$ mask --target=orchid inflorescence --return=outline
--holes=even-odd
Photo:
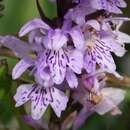
[[[127,5],[124,0],[50,0],[57,4],[57,17],[53,19],[47,18],[42,10],[38,0],[36,0],[37,5],[41,18],[36,18],[28,22],[19,30],[19,38],[11,35],[0,36],[0,41],[3,46],[11,49],[20,60],[13,69],[12,76],[14,80],[18,79],[27,69],[34,78],[34,82],[31,84],[23,84],[19,86],[13,100],[16,100],[16,108],[31,100],[31,112],[32,120],[40,120],[50,104],[57,117],[65,117],[72,112],[77,111],[72,124],[74,130],[78,129],[84,122],[88,116],[95,112],[101,115],[110,112],[112,115],[121,114],[121,110],[117,107],[123,100],[125,96],[125,90],[108,86],[107,81],[107,74],[111,74],[121,81],[123,78],[116,70],[116,66],[112,54],[122,58],[126,52],[125,47],[125,43],[130,43],[130,35],[120,31],[120,28],[124,22],[130,21],[128,17],[115,16],[122,13],[121,8],[125,8]],[[75,110],[71,110],[72,105],[77,104],[81,104],[80,111],[75,107]],[[20,40],[22,36],[27,36],[29,40]],[[68,112],[68,107],[71,112]]]

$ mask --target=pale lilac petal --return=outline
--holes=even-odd
[[[114,102],[115,105],[117,105],[122,102],[125,96],[125,93],[127,93],[123,90],[122,89],[109,87],[110,88],[106,88],[102,89],[101,93],[106,97],[110,99]],[[114,96],[111,96],[112,95]]]
[[[47,78],[49,79],[46,78],[44,81],[38,74],[35,73],[35,79],[38,83],[46,88],[47,88],[54,85],[54,83],[51,78],[51,76]],[[46,75],[45,74],[45,76],[46,76]],[[48,76],[48,75],[47,74],[47,76]]]
[[[96,20],[88,20],[86,23],[86,25],[88,25],[94,28],[95,30],[100,31],[101,27],[98,21]]]
[[[81,25],[81,27],[84,23],[85,25],[85,16],[86,16],[95,12],[96,12],[96,9],[92,7],[91,2],[92,1],[86,0],[80,3],[75,7],[70,9],[66,14],[64,17],[65,19],[69,19],[73,21],[79,25]]]
[[[119,105],[122,101],[123,100],[125,95],[125,91],[120,89],[112,88],[104,88],[101,90],[102,96],[103,94],[103,99],[100,103],[95,106],[95,111],[101,115],[102,115],[108,112],[117,107],[117,105]]]
[[[117,41],[120,43],[130,43],[130,35],[127,34],[119,31],[116,31],[115,33],[117,36]]]
[[[46,30],[50,29],[49,25],[48,25],[43,21],[40,19],[35,19],[30,21],[22,27],[19,33],[20,38],[21,37],[25,35],[31,31],[35,30],[36,29],[40,29],[41,28]]]
[[[103,115],[108,112],[112,110],[112,109],[116,107],[116,106],[112,101],[105,99],[103,99],[100,103],[96,105],[93,109],[95,109],[95,113],[96,112],[101,115]]]
[[[17,91],[15,95],[14,96],[14,100],[16,101],[16,105],[14,106],[18,107],[22,105],[31,99],[30,92],[31,94],[31,90],[32,92],[34,88],[33,89],[33,84],[23,84],[25,85],[20,85],[17,89]]]
[[[43,45],[42,47],[43,39],[43,35],[40,31],[39,29],[36,29],[32,31],[28,34],[28,41],[31,45],[33,50],[37,52],[42,51],[43,51]]]
[[[100,0],[95,0],[91,1],[93,8],[100,10],[104,9],[105,10],[110,12],[113,13],[121,14],[122,12],[117,6],[117,5],[114,1]]]
[[[91,53],[88,49],[88,52],[87,50],[84,56],[84,67],[88,73],[93,72],[96,70],[96,59],[95,55],[91,54]]]
[[[113,39],[115,38],[109,38],[109,37],[102,40],[107,43],[108,43],[108,46],[112,49],[110,51],[114,53],[116,53],[114,54],[120,57],[122,57],[125,53],[126,51],[124,47],[123,42],[122,43],[118,42],[118,40]]]
[[[16,79],[20,77],[29,67],[33,65],[33,60],[30,58],[25,58],[23,59],[17,63],[13,69],[12,74],[13,79]]]
[[[97,56],[97,63],[102,67],[100,68],[106,69],[106,68],[110,70],[114,70],[112,71],[116,70],[116,66],[112,56],[109,52],[106,54],[101,54],[100,52],[100,57],[98,58]],[[108,56],[108,57],[107,58],[107,56]]]
[[[95,43],[96,46],[93,53],[95,55],[97,63],[101,66],[102,69],[106,69],[106,68],[110,70],[116,70],[116,66],[112,56],[110,52],[111,48],[104,42],[99,40],[98,39]]]
[[[73,9],[70,9],[64,17],[65,19],[69,19],[73,21],[79,25],[81,25],[85,24],[85,17],[86,11],[85,9],[85,14],[83,14],[83,10],[75,8],[71,8]]]
[[[76,27],[74,28],[70,31],[70,34],[71,36],[75,47],[80,50],[83,50],[85,46],[85,40],[83,34],[80,29],[81,28]]]
[[[30,51],[31,51],[31,47],[25,42],[13,36],[9,35],[5,36],[1,36],[0,39],[1,44],[6,47],[12,50],[18,57],[22,57],[27,56]]]
[[[35,62],[36,67],[38,75],[43,79],[47,79],[48,76],[47,75],[45,76],[43,75],[47,72],[45,72],[45,68],[49,67],[48,66],[47,62],[47,58],[49,55],[50,51],[45,49],[46,50],[41,50],[44,52],[42,53],[41,53],[38,59],[39,60]],[[47,76],[47,77],[46,78],[46,76]]]
[[[50,71],[53,81],[57,84],[61,84],[63,81],[65,77],[66,69],[66,57],[62,49],[58,50],[60,51],[51,51],[51,53],[48,58],[49,68],[50,66]]]
[[[47,49],[58,50],[64,46],[67,42],[68,39],[67,38],[64,34],[60,29],[55,29],[57,30],[51,30],[49,31],[47,36],[45,36],[44,40],[43,44],[44,42],[44,45]]]
[[[33,96],[31,110],[31,114],[33,119],[38,120],[42,117],[47,108],[49,104],[49,100],[47,99],[51,96],[46,92],[43,92],[47,90],[43,90],[39,88],[37,88],[37,92],[36,90],[34,94],[33,92]]]
[[[66,79],[68,83],[70,88],[77,88],[78,84],[78,80],[76,76],[71,69],[67,68],[66,77]]]
[[[55,88],[52,88],[51,90],[53,98],[53,101],[50,103],[58,118],[59,117],[61,116],[61,112],[65,110],[67,106],[68,101],[68,97],[61,91]]]
[[[113,0],[114,3],[119,7],[123,8],[127,7],[127,3],[123,0]]]
[[[69,60],[68,65],[75,73],[80,74],[82,70],[83,66],[83,54],[79,51],[75,49],[76,50],[72,50],[69,56]]]
[[[40,119],[46,110],[49,104],[50,104],[54,101],[53,92],[54,89],[49,87],[47,88],[45,88],[41,86],[37,86],[36,90],[34,90],[36,91],[32,93],[32,108],[31,112],[32,110],[32,115],[33,119],[37,120]]]

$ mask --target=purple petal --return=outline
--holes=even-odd
[[[96,60],[95,55],[91,54],[91,53],[88,49],[88,52],[87,50],[84,56],[84,67],[88,73],[93,72],[96,70]]]
[[[118,103],[119,105],[124,98],[125,92],[125,91],[120,89],[112,88],[103,88],[101,91],[101,92],[103,96],[103,98],[101,102],[94,107],[95,111],[101,115],[106,114],[104,113],[108,112],[117,107]]]
[[[110,12],[113,13],[121,14],[123,12],[116,6],[118,6],[114,1],[100,0],[93,0],[92,3],[93,8],[100,10],[104,9],[105,10]],[[116,0],[116,1],[117,1],[118,0]]]
[[[83,66],[83,54],[79,51],[75,49],[76,50],[72,50],[69,56],[68,55],[69,59],[68,65],[75,73],[80,74],[81,73]]]
[[[127,5],[125,1],[123,0],[113,0],[114,3],[119,7],[123,8],[127,7]]]
[[[64,17],[66,19],[72,20],[73,21],[79,25],[81,25],[85,24],[85,16],[86,16],[95,12],[96,12],[96,9],[92,8],[91,3],[91,1],[89,0],[83,0],[85,1],[81,1],[81,3],[80,3],[75,7],[70,9]]]
[[[125,53],[126,51],[123,45],[123,42],[117,42],[119,41],[111,38],[107,38],[102,40],[105,41],[103,42],[109,43],[110,49],[111,47],[111,52],[116,53],[114,54],[120,57],[122,57]]]
[[[77,88],[78,84],[78,80],[76,76],[71,69],[67,68],[66,77],[66,79],[68,83],[70,88]]]
[[[31,48],[26,42],[22,41],[15,37],[10,35],[6,36],[4,36],[2,37],[1,35],[0,40],[0,41],[2,44],[4,46],[12,50],[17,56],[22,57],[29,55],[28,54],[31,50]]]
[[[63,81],[65,77],[66,69],[66,57],[62,49],[58,50],[60,51],[51,51],[51,53],[49,57],[48,56],[48,61],[50,69],[50,71],[53,81],[57,84],[61,84]]]
[[[52,88],[51,90],[53,98],[53,102],[50,103],[58,118],[59,117],[61,116],[61,111],[62,113],[63,109],[64,111],[67,106],[68,101],[68,97],[61,91],[55,88]]]
[[[40,19],[35,19],[30,21],[22,27],[19,33],[20,38],[21,37],[25,35],[31,31],[35,30],[36,29],[43,29],[47,30],[50,29],[49,25],[48,25],[43,21]]]
[[[110,52],[111,48],[110,49],[109,45],[106,45],[108,44],[102,41],[98,40],[95,42],[95,46],[96,46],[94,50],[93,51],[93,55],[95,55],[96,59],[96,61],[100,66],[102,69],[106,69],[106,68],[110,70],[114,70],[112,71],[116,70],[116,66],[112,56]]]
[[[130,43],[130,35],[127,34],[119,31],[115,31],[115,33],[117,36],[117,41],[120,43]]]
[[[18,107],[22,105],[31,99],[31,96],[29,95],[30,93],[34,88],[33,89],[33,84],[23,84],[25,85],[20,85],[17,89],[17,91],[15,95],[14,96],[14,100],[16,101],[16,105],[14,106]]]
[[[74,45],[77,49],[82,50],[84,49],[85,44],[85,40],[83,34],[80,29],[81,28],[76,27],[74,28],[70,31],[70,34],[74,43]]]
[[[58,50],[64,46],[67,42],[68,39],[67,38],[60,29],[55,29],[57,30],[51,30],[49,31],[47,36],[44,38],[44,42],[43,42],[45,47],[48,49],[54,50]]]
[[[33,65],[33,60],[30,58],[25,58],[23,59],[19,62],[17,63],[13,69],[12,74],[13,79],[16,79],[20,77],[29,67]]]
[[[32,117],[34,120],[38,120],[42,117],[46,110],[49,104],[49,101],[46,101],[46,96],[48,100],[48,96],[44,95],[45,94],[40,93],[40,88],[39,90],[35,91],[35,94],[33,94],[32,104],[31,109],[32,107],[31,112]],[[38,91],[38,94],[36,94],[37,91]]]
[[[100,25],[98,21],[96,20],[88,20],[86,23],[86,25],[88,25],[94,28],[95,30],[100,31],[101,26]]]

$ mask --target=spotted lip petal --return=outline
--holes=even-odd
[[[31,99],[31,96],[28,96],[32,93],[29,93],[33,91],[33,85],[35,84],[22,84],[24,85],[20,85],[17,89],[17,91],[15,95],[14,96],[14,100],[16,101],[16,105],[14,106],[18,107],[22,105]]]
[[[39,86],[35,84],[25,84],[20,86],[19,86],[15,95],[14,98],[16,102],[16,107],[18,107],[22,105],[28,101],[31,100],[32,102],[32,118],[36,120],[39,120],[42,116],[46,110],[49,104],[50,104],[58,117],[60,117],[62,111],[65,110],[66,106],[67,106],[68,98],[63,92],[53,87],[45,88],[41,86]]]
[[[20,38],[21,37],[25,35],[31,31],[35,30],[36,29],[43,29],[47,30],[50,29],[49,25],[48,25],[43,21],[40,19],[35,19],[30,21],[22,27],[19,33]]]
[[[91,48],[90,50],[89,46],[86,51],[85,58],[84,60],[87,60],[83,62],[86,62],[84,65],[86,69],[89,73],[93,71],[93,73],[95,68],[96,70],[96,64],[97,64],[101,67],[99,68],[112,70],[114,71],[116,70],[116,66],[112,56],[110,52],[111,50],[112,49],[108,46],[107,45],[105,42],[98,40],[96,40],[94,44],[95,44],[92,50]],[[90,68],[87,68],[88,67]]]
[[[90,51],[86,51],[86,52],[84,56],[84,67],[88,73],[94,72],[96,69],[96,59],[95,55],[93,55]]]
[[[97,47],[95,49],[96,56],[96,60],[99,65],[101,65],[101,68],[107,69],[106,68],[110,70],[116,70],[116,66],[112,56],[110,52],[109,47],[105,45],[102,44],[104,43],[99,42],[101,43],[100,46],[101,44],[100,48],[98,45],[99,45],[97,42]]]
[[[58,51],[51,51],[51,53],[48,58],[48,62],[50,70],[51,75],[53,80],[56,84],[61,84],[63,81],[65,77],[66,71],[66,65],[67,63],[65,54],[63,50],[61,49]]]
[[[106,38],[103,40],[105,43],[110,43],[108,45],[110,48],[111,53],[112,52],[117,56],[122,57],[125,53],[126,51],[124,45],[122,44],[125,44],[117,39],[116,40],[112,38],[108,38],[110,37]]]

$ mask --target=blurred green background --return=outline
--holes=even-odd
[[[2,60],[0,64],[0,130],[34,130],[28,126],[19,118],[22,113],[26,114],[22,108],[21,109],[17,109],[14,107],[15,103],[13,101],[13,96],[16,90],[16,85],[17,87],[18,83],[14,81],[12,81],[10,76],[8,73],[16,62],[18,60],[17,59],[10,57],[6,57],[0,56],[0,60]],[[5,35],[10,34],[17,35],[18,32],[22,25],[26,23],[27,21],[39,16],[37,10],[35,2],[35,0],[4,0],[5,9],[4,10],[4,15],[0,20],[0,35]],[[97,116],[99,115],[95,114],[88,119],[86,123],[80,130],[130,130],[130,90],[127,90],[127,94],[125,100],[121,106],[123,114],[121,116],[117,116],[113,117],[109,115],[101,116]],[[126,45],[128,51],[129,50],[126,55],[122,58],[115,59],[118,66],[118,71],[122,74],[126,74],[130,76],[130,45]],[[49,4],[45,0],[41,0],[42,3],[43,1],[43,6],[46,12],[46,15],[50,17],[51,18],[56,15],[55,9],[55,5]],[[128,4],[128,8],[124,10],[124,16],[130,17],[130,0],[127,0]],[[130,34],[130,23],[125,23],[122,29],[122,30]]]

